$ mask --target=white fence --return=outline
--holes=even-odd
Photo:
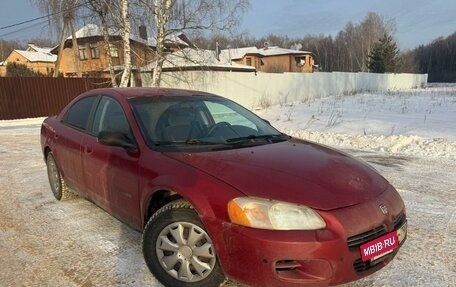
[[[321,72],[315,73],[257,73],[193,71],[189,72],[183,72],[163,73],[161,85],[167,87],[183,88],[209,92],[229,98],[251,109],[274,104],[282,104],[314,98],[336,95],[347,95],[362,92],[376,92],[406,90],[425,86],[427,82],[427,74],[387,74],[334,72],[330,73]],[[151,74],[142,74],[142,86],[151,86]]]

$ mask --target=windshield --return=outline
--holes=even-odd
[[[230,148],[239,148],[256,145],[268,144],[280,141],[286,140],[285,136],[253,113],[241,106],[229,100],[220,97],[212,96],[154,96],[152,97],[139,97],[130,100],[132,108],[146,141],[152,148],[169,151],[175,151],[190,150],[195,151],[214,150]]]

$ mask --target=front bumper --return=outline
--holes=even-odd
[[[327,229],[315,231],[277,231],[253,229],[225,223],[222,229],[226,258],[219,258],[226,275],[240,282],[253,286],[326,286],[335,285],[359,279],[375,272],[388,264],[396,254],[399,249],[375,261],[362,262],[359,249],[360,245],[380,236],[382,232],[386,233],[396,229],[406,221],[404,205],[398,193],[392,188],[370,202],[329,212],[319,212],[327,224]],[[379,207],[380,204],[387,205],[389,210],[389,214],[383,214]]]

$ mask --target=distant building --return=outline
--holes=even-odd
[[[26,50],[13,50],[5,60],[6,61],[0,62],[0,76],[6,76],[6,67],[8,63],[24,64],[27,68],[45,75],[50,75],[53,73],[57,56],[51,53],[52,48],[39,47],[35,45],[30,43]]]
[[[116,72],[120,74],[124,70],[123,45],[122,38],[120,32],[112,29],[109,30],[110,38],[110,43],[108,49],[105,44],[102,30],[99,26],[92,24],[88,24],[76,32],[78,44],[78,59],[74,59],[74,54],[72,44],[72,36],[68,37],[65,41],[61,62],[59,70],[66,77],[77,77],[76,60],[79,61],[80,70],[83,76],[109,77],[109,66],[107,54],[107,50],[109,49],[112,59],[112,63]],[[141,67],[152,61],[155,56],[155,39],[147,37],[147,32],[144,26],[139,28],[140,36],[131,35],[130,39],[132,67],[134,73]],[[171,51],[178,48],[186,47],[188,45],[177,36],[175,37],[170,37],[166,47]],[[53,54],[57,55],[59,50],[59,45],[52,50]]]
[[[269,47],[267,44],[262,48],[250,47],[230,49],[225,49],[220,52],[225,57],[236,63],[255,67],[260,72],[274,73],[293,72],[299,72],[312,73],[316,68],[313,55],[311,52],[286,49],[274,46]]]
[[[216,51],[191,48],[185,48],[166,55],[166,59],[161,70],[164,72],[183,71],[216,71],[239,72],[254,72],[256,71],[255,67],[236,63],[228,61],[229,59],[221,55],[217,55]],[[141,68],[142,73],[152,72],[156,64],[155,61]]]

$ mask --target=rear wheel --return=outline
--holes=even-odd
[[[225,279],[217,260],[214,247],[211,239],[206,231],[198,216],[189,203],[183,200],[179,200],[170,203],[158,210],[150,219],[145,228],[143,236],[143,251],[146,263],[151,271],[160,282],[166,286],[181,287],[200,287],[219,286]]]
[[[57,166],[52,152],[49,152],[46,159],[48,177],[52,192],[57,200],[64,200],[70,198],[71,192],[68,187],[65,183]]]

